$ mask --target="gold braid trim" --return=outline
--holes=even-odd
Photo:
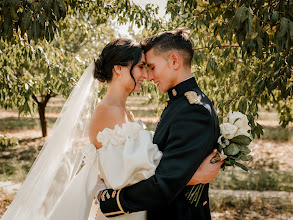
[[[116,211],[118,212],[114,212],[103,214],[106,216],[110,216],[118,214],[124,214],[124,212],[120,211]]]
[[[119,211],[108,213],[103,214],[106,216],[110,216],[120,214],[126,214],[123,209],[120,203],[119,198],[120,193],[121,189],[119,189],[117,193],[116,199],[118,207],[119,207],[120,211]]]
[[[120,193],[120,191],[123,189],[119,189],[117,195],[116,199],[118,206],[120,210],[121,211],[125,214],[126,214],[123,209],[120,203],[119,197]]]

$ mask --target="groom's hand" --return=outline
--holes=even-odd
[[[205,158],[205,159],[201,164],[187,185],[196,185],[200,183],[206,184],[207,183],[214,182],[220,170],[221,166],[224,163],[221,161],[219,161],[215,163],[212,163],[210,162],[213,157],[217,154],[217,150],[214,150],[209,156]]]

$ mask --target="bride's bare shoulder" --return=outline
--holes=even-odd
[[[105,128],[114,129],[115,125],[119,125],[120,126],[124,123],[126,122],[126,115],[124,111],[121,107],[115,105],[111,105],[102,103],[99,103],[93,113],[92,116],[90,123],[89,130],[89,136],[91,143],[95,145],[97,149],[98,148],[102,147],[101,143],[97,141],[96,137],[99,132],[104,130]]]

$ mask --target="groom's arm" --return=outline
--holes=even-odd
[[[111,189],[103,191],[100,205],[102,212],[107,216],[115,216],[120,214],[146,210],[156,209],[162,206],[165,206],[171,203],[187,184],[200,165],[213,149],[215,137],[214,121],[209,111],[201,105],[194,105],[180,109],[172,120],[169,130],[169,134],[166,147],[159,165],[156,170],[155,175],[134,185],[116,191]]]

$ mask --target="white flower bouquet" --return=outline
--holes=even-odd
[[[215,163],[220,160],[224,161],[223,166],[222,164],[223,169],[227,166],[238,166],[247,172],[248,170],[243,164],[237,161],[252,161],[253,157],[248,154],[252,151],[250,149],[254,146],[250,135],[251,127],[249,126],[247,116],[239,112],[231,112],[233,113],[228,113],[227,117],[223,121],[224,123],[220,125],[220,129],[221,135],[218,140],[218,154],[210,162]],[[196,207],[197,206],[203,190],[205,185],[206,184],[199,184],[194,186],[186,195],[187,199],[192,205],[194,202]]]

